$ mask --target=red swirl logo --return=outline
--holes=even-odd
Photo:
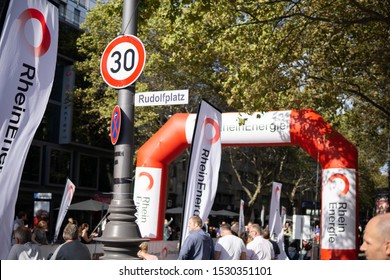
[[[348,179],[344,174],[336,173],[329,177],[328,182],[333,183],[335,179],[341,179],[344,183],[344,187],[342,191],[337,194],[340,196],[344,196],[348,193],[350,185]]]
[[[40,11],[36,9],[30,8],[21,13],[19,17],[20,22],[19,25],[19,32],[23,37],[26,44],[30,51],[35,57],[39,57],[45,54],[49,50],[51,42],[51,37],[49,29],[46,23],[44,15]],[[28,21],[33,20],[31,19],[35,19],[39,21],[41,28],[42,39],[39,45],[37,46],[32,45],[27,39],[26,34],[24,29]]]
[[[210,144],[214,144],[215,143],[220,139],[220,130],[219,125],[215,120],[210,118],[206,118],[204,122],[204,129],[208,124],[212,125],[215,131],[215,135],[210,139],[207,139]]]
[[[147,172],[140,172],[139,177],[145,176],[146,177],[149,179],[149,184],[146,189],[146,191],[150,191],[153,187],[154,183],[154,180],[151,174]]]
[[[75,187],[71,184],[70,183],[68,190],[67,196],[67,200],[70,202],[72,199],[75,191]]]

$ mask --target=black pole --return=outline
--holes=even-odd
[[[133,196],[131,188],[133,180],[134,130],[134,106],[135,82],[133,84],[118,91],[118,104],[121,109],[121,132],[117,144],[115,145],[114,162],[114,175],[113,198],[108,210],[110,214],[104,231],[102,236],[95,239],[103,243],[104,256],[100,259],[137,259],[138,245],[142,242],[148,240],[141,238],[138,226],[135,222],[135,218],[136,208],[132,196]],[[124,0],[122,29],[124,35],[136,35],[137,31],[137,10],[139,0]]]
[[[5,20],[9,5],[10,0],[3,0],[5,1],[0,1],[2,2],[0,6],[0,31],[2,34],[3,27]]]

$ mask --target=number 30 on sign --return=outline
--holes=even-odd
[[[124,88],[135,82],[141,74],[145,64],[146,54],[144,46],[140,39],[132,35],[122,35],[111,41],[104,50],[101,60],[100,67],[101,74],[105,82],[110,86],[117,89]]]

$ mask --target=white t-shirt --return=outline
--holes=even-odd
[[[247,244],[247,251],[246,256],[248,260],[271,260],[274,256],[274,254],[271,242],[267,240],[260,236],[256,236],[251,242]]]
[[[245,245],[242,239],[234,235],[226,235],[216,240],[215,249],[216,252],[220,252],[220,256],[219,259],[222,260],[240,260],[241,253],[246,251]]]
[[[17,244],[13,245],[10,251],[7,259],[10,260],[44,260],[44,258],[38,246],[29,242],[28,242],[24,244]]]

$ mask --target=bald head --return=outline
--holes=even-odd
[[[378,233],[379,231],[384,241],[390,241],[390,213],[386,213],[384,214],[373,217],[375,218],[371,219],[375,221],[372,222],[376,222]]]
[[[360,248],[365,254],[367,259],[372,260],[390,260],[390,213],[386,213],[374,217],[367,223],[364,234],[363,239],[363,243]]]

